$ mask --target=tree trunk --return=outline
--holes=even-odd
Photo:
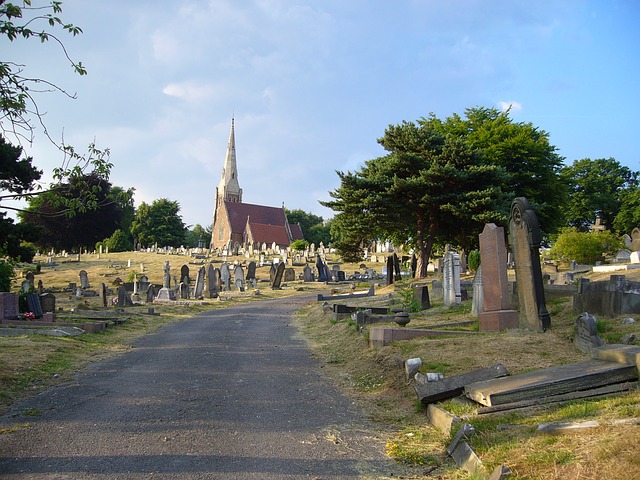
[[[416,276],[419,278],[423,278],[427,276],[427,268],[434,241],[434,237],[433,232],[436,232],[437,224],[433,221],[431,221],[428,227],[426,225],[426,220],[424,215],[417,215],[417,222],[417,257]]]

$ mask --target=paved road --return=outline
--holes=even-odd
[[[131,351],[119,357],[91,365],[73,381],[51,389],[19,405],[0,419],[0,428],[15,424],[30,424],[11,433],[0,434],[0,477],[15,479],[118,479],[172,479],[283,479],[380,478],[398,474],[396,466],[383,455],[383,443],[358,410],[321,375],[319,367],[292,325],[290,315],[306,301],[303,297],[265,301],[213,311],[164,328],[139,340]],[[36,416],[22,416],[30,408],[41,412]]]

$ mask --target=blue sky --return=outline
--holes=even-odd
[[[235,115],[238,175],[245,202],[302,209],[329,218],[333,213],[317,203],[340,185],[335,170],[354,170],[384,153],[376,141],[388,125],[415,120],[432,112],[442,118],[474,106],[498,107],[512,104],[512,118],[544,129],[568,164],[575,159],[613,157],[636,171],[640,169],[640,137],[636,120],[640,109],[640,1],[544,1],[340,0],[109,0],[64,0],[62,18],[83,28],[84,34],[74,38],[61,35],[70,56],[86,65],[88,76],[75,76],[55,44],[0,40],[1,57],[24,64],[29,75],[49,80],[77,95],[76,101],[54,93],[39,95],[38,102],[51,135],[81,149],[94,140],[99,148],[110,147],[113,185],[136,188],[135,205],[162,197],[178,201],[185,224],[211,224],[214,190],[220,178],[232,116]],[[39,130],[33,144],[23,146],[47,176],[63,161]]]

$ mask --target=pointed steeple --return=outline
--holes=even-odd
[[[223,195],[223,200],[241,202],[242,191],[239,185],[238,179],[236,154],[235,135],[234,128],[235,120],[233,117],[226,154],[226,156],[222,172],[222,176],[218,188],[218,193]]]

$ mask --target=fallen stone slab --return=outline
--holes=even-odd
[[[375,295],[375,287],[372,285],[368,291],[352,292],[344,294],[329,295],[317,294],[317,301],[324,301],[348,299],[370,297]]]
[[[630,365],[635,365],[640,371],[640,346],[635,345],[611,344],[592,349],[590,352],[593,359],[619,363]]]
[[[430,423],[441,431],[446,434],[450,434],[453,428],[459,424],[463,420],[457,416],[456,416],[434,404],[430,404],[427,408],[427,417]]]
[[[439,381],[422,384],[415,384],[414,388],[419,399],[423,405],[427,406],[432,403],[434,403],[461,395],[464,391],[466,385],[485,380],[498,378],[508,375],[507,368],[502,364],[497,364],[492,366],[486,367],[450,377],[446,377]]]
[[[467,384],[464,389],[467,396],[479,403],[487,406],[491,406],[530,400],[600,387],[635,380],[639,377],[636,366],[617,364],[596,360],[590,360],[531,372],[524,374]]]
[[[544,424],[540,424],[536,430],[538,433],[553,434],[560,434],[573,433],[585,430],[599,427],[600,423],[597,421],[587,421],[578,423],[570,422],[564,422]]]
[[[478,335],[478,332],[472,331],[461,331],[433,329],[415,329],[388,327],[372,327],[369,331],[369,346],[375,348],[388,345],[395,341],[402,340],[410,340],[415,338],[426,337],[459,336],[473,336]]]

